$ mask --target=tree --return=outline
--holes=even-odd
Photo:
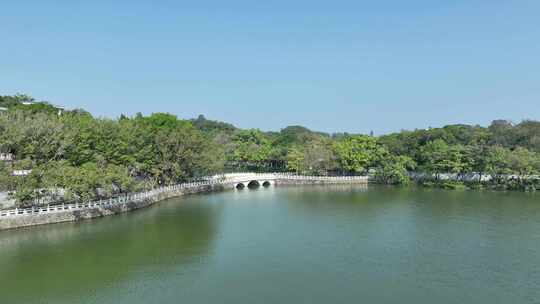
[[[329,171],[337,167],[336,157],[332,149],[331,143],[327,140],[318,139],[314,139],[306,144],[306,148],[304,150],[304,166],[308,169],[308,173],[312,174],[321,175],[325,175]]]
[[[237,132],[233,138],[233,141],[235,146],[233,154],[233,160],[242,161],[253,161],[255,162],[265,160],[268,156],[272,148],[271,149],[270,141],[258,130],[251,129],[253,130],[242,130]]]
[[[381,147],[376,138],[363,135],[356,135],[354,136],[347,136],[334,143],[333,148],[337,156],[337,160],[341,168],[347,172],[362,173],[366,171],[369,167],[374,165],[374,163],[377,159],[378,155],[382,152]]]
[[[15,186],[13,182],[14,180],[10,175],[11,171],[9,166],[7,163],[3,162],[0,161],[0,191],[9,191],[13,190]]]
[[[296,145],[290,148],[287,154],[287,169],[300,173],[320,175],[325,175],[330,170],[336,167],[335,157],[329,143],[324,141],[314,140],[303,146]]]
[[[434,174],[438,180],[440,173],[460,173],[464,172],[465,164],[463,160],[464,156],[464,151],[463,146],[459,145],[450,146],[444,141],[440,139],[428,142],[421,150],[421,152],[423,163],[423,169],[427,172]]]
[[[299,146],[295,146],[291,148],[290,148],[287,154],[287,169],[296,172],[297,174],[302,172],[305,170],[305,166],[304,151]]]
[[[509,174],[511,170],[508,164],[508,156],[510,151],[502,147],[498,146],[493,146],[488,149],[483,161],[485,168],[484,170],[493,177],[495,181],[499,181],[502,175]]]
[[[65,111],[58,116],[58,108],[46,102],[36,102],[31,96],[0,96],[0,106],[9,110],[0,112],[0,152],[14,154],[17,161],[0,165],[0,189],[5,190],[16,190],[18,200],[27,203],[43,195],[58,196],[65,192],[67,198],[82,200],[111,195],[159,185],[181,182],[187,179],[222,171],[225,162],[257,170],[267,170],[286,164],[288,170],[306,174],[325,174],[329,171],[339,170],[348,173],[364,173],[374,168],[376,177],[381,183],[406,183],[408,170],[419,170],[439,177],[440,173],[455,173],[459,178],[468,173],[491,174],[494,184],[507,185],[506,175],[517,174],[523,189],[532,186],[524,181],[540,171],[540,122],[529,120],[516,124],[506,121],[494,121],[488,128],[459,124],[423,130],[403,131],[378,137],[343,133],[329,134],[313,131],[301,126],[289,126],[277,132],[262,132],[256,129],[242,130],[226,123],[209,120],[201,115],[197,119],[183,120],[169,113],[157,113],[147,116],[139,113],[132,117],[123,115],[116,119],[96,118],[84,110]],[[12,169],[32,169],[32,174],[21,178],[11,176]]]
[[[537,157],[534,152],[527,150],[526,148],[518,147],[512,151],[508,156],[508,165],[510,169],[513,173],[517,173],[520,179],[533,174],[536,173],[536,165]]]
[[[406,184],[409,182],[409,178],[408,171],[413,169],[417,166],[414,162],[410,157],[401,155],[402,156],[397,156],[387,152],[382,155],[379,161],[379,163],[375,172],[375,179],[379,182],[383,184]]]

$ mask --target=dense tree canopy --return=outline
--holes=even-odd
[[[433,176],[436,181],[441,175],[450,173],[459,176],[476,173],[480,182],[483,175],[493,176],[492,183],[505,185],[509,175],[517,177],[511,187],[531,189],[530,177],[540,172],[540,122],[529,120],[516,124],[502,120],[496,120],[488,127],[461,125],[451,125],[440,128],[399,132],[378,137],[358,134],[329,134],[313,131],[301,126],[289,126],[277,132],[264,132],[256,129],[244,130],[227,123],[209,120],[203,116],[190,120],[183,120],[166,113],[155,113],[149,116],[138,114],[132,117],[121,116],[117,119],[96,118],[82,110],[64,111],[48,103],[38,102],[26,95],[0,96],[0,107],[9,109],[0,113],[0,153],[11,153],[16,157],[14,162],[0,162],[0,190],[14,190],[19,201],[26,202],[43,195],[82,200],[179,182],[187,179],[225,170],[282,170],[305,174],[371,174],[380,183],[395,184],[407,183],[410,171],[417,171]],[[13,177],[9,174],[16,169],[31,169],[33,173],[24,177]]]
[[[61,187],[67,198],[86,199],[126,192],[145,187],[174,183],[194,177],[220,171],[223,157],[215,144],[206,138],[202,132],[193,127],[190,121],[176,119],[174,115],[158,113],[145,117],[138,115],[132,118],[123,117],[116,120],[95,118],[87,113],[79,111],[66,112],[59,116],[57,112],[41,111],[34,111],[33,105],[23,106],[19,104],[0,116],[0,152],[14,154],[16,161],[11,164],[12,169],[33,169],[29,176],[8,179],[2,186],[8,190],[16,190],[17,197],[23,202],[39,196],[44,192],[54,192]],[[4,177],[8,170],[3,169]]]
[[[334,150],[337,156],[338,161],[342,169],[348,172],[361,173],[372,167],[381,153],[382,146],[378,142],[376,138],[370,136],[360,135],[354,136],[347,136],[337,141],[334,145]]]

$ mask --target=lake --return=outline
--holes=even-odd
[[[275,187],[229,191],[168,200],[136,212],[84,222],[59,224],[0,232],[0,302],[6,303],[241,303],[540,303],[540,195],[515,192],[492,192],[452,191],[372,186],[306,186],[302,187]]]

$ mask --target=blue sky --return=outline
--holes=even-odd
[[[277,130],[288,125],[299,124],[321,131],[375,132],[379,134],[406,129],[434,127],[452,123],[469,123],[486,125],[493,119],[540,119],[540,1],[483,0],[333,1],[300,0],[254,1],[240,0],[218,1],[29,1],[3,1],[0,11],[0,94],[24,93],[70,107],[82,107],[96,115],[114,117],[122,114],[169,112],[186,119],[202,113],[209,118],[227,121],[241,127]]]

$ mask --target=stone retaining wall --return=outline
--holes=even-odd
[[[171,187],[178,189],[164,191],[150,197],[115,204],[94,206],[87,208],[72,210],[63,210],[33,214],[26,214],[18,216],[7,216],[0,218],[0,230],[12,229],[17,228],[64,222],[71,222],[118,214],[144,208],[162,200],[189,194],[201,193],[219,191],[226,189],[234,189],[235,181],[227,181],[227,182],[203,184],[197,185],[193,187]],[[321,177],[321,180],[313,180],[301,179],[297,177],[281,177],[273,180],[276,186],[283,185],[306,185],[329,184],[366,184],[368,180],[354,179],[330,179]]]
[[[283,185],[323,185],[328,184],[326,185],[333,184],[367,184],[365,180],[310,180],[288,179],[276,179],[274,182],[276,186]]]
[[[83,220],[118,214],[144,208],[162,200],[189,194],[202,193],[206,192],[219,191],[223,189],[223,185],[216,184],[214,185],[204,185],[197,187],[184,189],[161,193],[156,196],[137,201],[107,206],[99,206],[94,208],[90,208],[78,210],[68,210],[50,213],[25,215],[25,216],[8,217],[0,219],[0,230],[19,228],[40,225],[65,222],[71,222]]]

